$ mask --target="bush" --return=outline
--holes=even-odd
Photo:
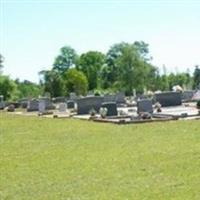
[[[86,95],[88,87],[88,82],[86,77],[82,72],[75,69],[69,69],[64,75],[65,86],[69,94],[69,92],[74,92],[78,95]]]

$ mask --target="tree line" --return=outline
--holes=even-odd
[[[36,84],[29,81],[10,80],[7,76],[0,75],[0,94],[5,94],[4,90],[8,91],[7,87],[3,86],[4,79],[11,81],[10,87],[14,88],[10,94],[4,96],[7,98],[16,97],[14,98],[32,97],[48,93],[53,97],[60,96],[67,96],[70,92],[74,92],[78,95],[86,95],[88,91],[92,91],[95,93],[112,93],[118,91],[123,91],[128,95],[132,95],[134,89],[138,93],[142,93],[149,90],[151,91],[162,90],[162,91],[171,90],[174,85],[179,85],[185,89],[196,89],[200,82],[200,69],[197,65],[192,73],[188,69],[186,72],[176,73],[167,73],[164,65],[162,74],[158,68],[151,64],[152,58],[149,52],[149,45],[142,41],[137,41],[133,43],[120,42],[111,46],[107,53],[103,53],[98,51],[89,51],[80,55],[70,46],[65,46],[61,48],[52,65],[50,70],[46,70],[39,72],[40,83]],[[1,67],[2,69],[3,58],[1,55]]]

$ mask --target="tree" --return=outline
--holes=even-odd
[[[70,69],[63,75],[65,87],[68,92],[68,93],[73,92],[74,92],[78,95],[86,95],[88,86],[88,82],[86,77],[83,72],[76,70],[78,69],[72,68],[74,69]]]
[[[142,92],[145,86],[145,80],[147,80],[148,70],[149,65],[143,60],[141,58],[137,50],[134,46],[130,44],[122,49],[121,55],[118,57],[117,62],[116,61],[118,67],[120,70],[120,74],[119,79],[121,83],[121,88],[124,88],[127,93],[130,94],[132,93],[133,89],[136,89],[136,91],[141,92]]]
[[[56,97],[61,96],[64,94],[63,86],[64,88],[63,81],[61,75],[57,71],[53,70],[48,70],[46,71],[42,71],[39,73],[40,77],[40,83],[43,88],[44,92],[46,92],[50,93],[52,97]]]
[[[187,73],[178,73],[176,74],[170,73],[168,77],[169,89],[171,89],[174,87],[172,86],[178,85],[182,87],[183,88],[187,87],[190,83],[191,82],[190,75]]]
[[[83,72],[87,78],[88,80],[89,90],[93,90],[99,87],[100,81],[100,73],[103,66],[105,62],[105,55],[100,52],[94,51],[90,51],[81,55],[77,66],[77,69]]]
[[[193,88],[195,89],[199,87],[200,87],[200,70],[199,66],[196,66],[195,69],[193,77],[194,77]]]
[[[69,69],[69,68],[74,66],[77,60],[77,55],[74,49],[69,46],[65,46],[60,49],[60,53],[55,59],[53,66],[53,70],[54,70],[62,74]]]
[[[17,83],[17,88],[19,92],[19,98],[35,97],[38,97],[41,93],[41,88],[39,87],[40,86],[27,80],[25,80],[22,82],[21,83],[18,79],[16,80],[15,81],[16,85]]]
[[[119,65],[117,65],[117,59],[121,56],[123,49],[129,45],[128,43],[122,42],[120,43],[114,44],[109,50],[106,55],[106,65],[103,70],[103,75],[104,79],[103,82],[107,84],[103,86],[112,87],[115,82],[118,82],[120,73]]]
[[[133,45],[140,56],[142,58],[146,61],[150,61],[152,58],[153,57],[149,56],[149,45],[146,43],[142,41],[135,41]]]
[[[157,69],[147,62],[151,59],[148,54],[149,53],[148,44],[142,42],[136,42],[132,44],[126,43],[124,42],[113,45],[108,52],[106,58],[107,66],[103,68],[102,73],[104,78],[103,82],[105,87],[116,87],[120,90],[124,89],[128,94],[132,93],[133,88],[137,90],[137,92],[142,92],[144,88],[150,86],[150,82],[155,84],[156,80],[157,73]],[[149,77],[150,75],[150,79],[148,79]]]
[[[5,100],[15,100],[17,97],[17,86],[13,80],[12,80],[7,76],[0,76],[0,94],[3,95]]]

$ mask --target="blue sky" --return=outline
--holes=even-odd
[[[5,63],[4,74],[8,74],[13,78],[27,79],[38,83],[38,72],[44,69],[50,69],[55,57],[59,52],[60,48],[65,45],[70,45],[80,54],[89,50],[97,50],[106,52],[112,44],[123,41],[128,42],[133,42],[137,40],[142,40],[149,44],[150,53],[153,57],[152,63],[162,69],[163,63],[167,68],[168,72],[185,71],[188,67],[192,72],[195,64],[200,64],[200,0],[167,0],[134,0],[51,0],[0,0],[0,51],[5,58]]]

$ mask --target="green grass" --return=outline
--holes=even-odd
[[[57,199],[70,200],[116,200],[151,199],[155,200],[176,199],[181,200],[200,199],[200,121],[182,121],[119,126],[120,125],[105,124],[69,119],[50,119],[31,117],[15,116],[0,113],[0,199],[11,199],[26,200],[30,199],[39,200],[53,200]]]

